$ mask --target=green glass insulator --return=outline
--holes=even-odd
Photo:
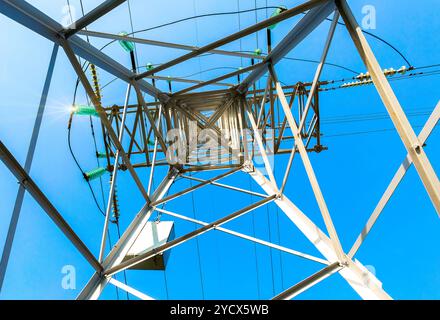
[[[123,49],[127,52],[132,52],[134,49],[134,43],[130,41],[126,40],[119,40],[119,43]],[[125,32],[121,32],[120,34],[119,32],[119,36],[123,36],[126,37],[129,35]]]
[[[107,154],[104,152],[97,152],[97,158],[102,159],[103,159],[107,158]]]
[[[284,6],[279,6],[273,13],[271,16],[272,17],[278,16],[278,15],[287,10],[288,9]],[[270,30],[273,30],[277,25],[278,24],[274,24],[269,27]]]
[[[94,116],[99,116],[96,110],[93,106],[85,105],[75,105],[72,107],[72,111],[75,115]]]
[[[154,68],[152,63],[147,63],[146,67],[148,71],[149,70],[152,70]]]
[[[101,167],[88,172],[84,174],[85,178],[87,181],[91,181],[99,178],[104,175],[107,171],[106,169]]]
[[[258,56],[262,54],[262,50],[259,48],[258,48],[254,50],[254,55]]]

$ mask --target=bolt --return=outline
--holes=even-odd
[[[421,147],[420,144],[415,144],[413,147],[417,154],[418,152],[418,155],[421,151]]]

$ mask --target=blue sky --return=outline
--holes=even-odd
[[[394,128],[390,120],[330,123],[333,117],[360,116],[387,112],[373,86],[324,92],[320,94],[323,140],[329,151],[310,155],[344,249],[349,250],[406,153],[397,133],[392,131],[353,135],[352,133]],[[172,250],[166,272],[128,271],[128,284],[156,298],[226,299],[266,299],[321,269],[320,265],[215,232],[202,236]],[[356,257],[364,264],[373,266],[386,291],[396,299],[440,299],[439,219],[415,170],[411,168],[367,240]],[[48,197],[94,254],[98,255],[102,224],[102,218],[92,200],[87,187],[69,154],[67,144],[67,123],[76,77],[64,54],[60,50],[31,174]],[[1,299],[73,299],[93,273],[92,269],[30,196],[26,195]],[[52,48],[50,42],[1,15],[2,44],[0,48],[0,76],[2,124],[0,128],[0,138],[23,165]],[[356,18],[361,21],[363,5],[374,5],[377,12],[377,29],[371,32],[384,38],[401,50],[415,68],[439,63],[440,27],[436,15],[440,6],[437,0],[426,0],[423,6],[414,6],[412,1],[349,0]],[[192,45],[207,44],[255,22],[255,13],[235,15],[198,19],[140,34],[146,38]],[[314,255],[320,255],[288,219],[272,204],[227,225],[232,229]],[[166,0],[150,1],[131,0],[134,29],[138,30],[197,14],[237,10],[237,1]],[[194,208],[191,194],[169,203],[167,209],[209,222],[248,205],[257,199],[208,186],[194,193]],[[390,82],[406,112],[423,114],[409,118],[418,133],[439,99],[438,88],[440,79],[438,75]],[[286,193],[320,228],[324,226],[301,162],[296,158]],[[4,242],[18,186],[16,180],[4,165],[0,165],[0,248]],[[346,30],[339,26],[327,60],[361,72],[366,72]],[[161,75],[184,76],[202,70],[220,67],[236,68],[250,64],[245,59],[217,56],[206,56],[169,69]],[[93,169],[96,164],[88,119],[76,117],[72,134],[72,144],[83,168]],[[121,206],[121,228],[125,228],[144,203],[128,173],[121,173],[118,187]],[[305,299],[359,299],[358,295],[336,274],[299,297]],[[312,80],[316,64],[283,60],[277,67],[280,80],[287,83]],[[298,58],[319,59],[330,22],[324,22],[306,41],[287,56]],[[115,33],[131,30],[127,5],[123,5],[91,26],[91,30]],[[137,46],[139,65],[159,64],[185,53],[178,50]],[[393,50],[372,38],[368,38],[383,68],[400,68],[405,63]],[[227,50],[253,50],[259,46],[265,51],[264,31],[221,48]],[[35,0],[30,2],[58,21],[62,21],[64,0]],[[116,81],[104,90],[103,104],[123,103],[126,84]],[[77,269],[77,290],[63,290],[61,268],[71,264]],[[440,141],[438,128],[428,140],[426,151],[435,169],[439,169],[440,157],[437,147]],[[354,76],[348,71],[326,66],[321,79],[340,79]],[[274,43],[279,42],[299,18],[293,18],[278,25],[274,32]],[[129,57],[115,44],[103,51],[129,67]],[[259,190],[244,174],[224,179],[234,185]],[[240,10],[266,6],[266,0],[239,0]],[[194,225],[176,220],[176,236],[194,230]],[[281,180],[287,159],[282,156],[276,159],[275,169],[277,178]],[[116,299],[115,289],[110,284],[104,292],[102,299]],[[290,8],[301,1],[267,1],[271,6],[284,5]],[[213,78],[226,70],[216,70],[196,76],[202,80]],[[99,71],[102,85],[113,79],[103,71]],[[101,2],[84,0],[86,12]],[[92,38],[92,44],[100,48],[107,41]],[[187,181],[178,181],[174,190],[190,185]],[[148,171],[142,168],[138,173],[146,183]],[[87,103],[82,88],[77,102]],[[266,18],[266,10],[257,13],[257,20]],[[79,15],[79,1],[71,0]],[[158,82],[161,90],[167,90],[167,83]],[[112,228],[112,241],[117,238]],[[95,183],[94,187],[98,194],[99,186]],[[174,90],[182,86],[174,83]]]

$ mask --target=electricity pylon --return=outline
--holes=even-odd
[[[420,135],[416,135],[379,64],[345,0],[311,0],[278,13],[270,18],[200,48],[86,30],[89,25],[126,1],[107,0],[68,28],[64,28],[52,19],[23,0],[1,0],[0,12],[62,47],[94,107],[94,111],[101,121],[104,130],[105,158],[112,177],[99,257],[95,257],[62,218],[59,213],[3,144],[0,144],[1,159],[15,175],[22,185],[37,201],[94,268],[96,272],[79,295],[78,299],[97,299],[107,284],[111,283],[142,299],[151,299],[148,295],[114,279],[114,275],[154,258],[177,246],[212,230],[226,233],[298,256],[323,265],[322,270],[274,297],[274,299],[289,299],[338,272],[363,299],[390,299],[379,280],[354,257],[388,201],[413,163],[436,210],[440,215],[440,182],[424,150],[424,143],[439,120],[440,103],[435,109]],[[308,153],[325,151],[320,139],[319,94],[320,78],[340,16],[356,47],[408,153],[358,239],[348,253],[343,249]],[[225,224],[269,203],[275,203],[317,249],[323,257],[317,257],[277,245],[227,229]],[[215,54],[249,58],[256,62],[250,66],[204,82],[199,82],[179,92],[171,93],[162,92],[144,79],[162,79],[156,74],[207,52]],[[162,204],[209,185],[258,196],[262,200],[213,222],[196,220],[158,207]],[[128,69],[80,38],[77,34],[188,50],[187,54],[139,74]],[[329,16],[332,20],[314,79],[311,83],[282,86],[276,72],[277,63],[298,45]],[[106,239],[118,170],[128,170],[146,202],[106,257]],[[195,231],[126,258],[155,211],[177,218],[190,221],[200,226]],[[267,56],[224,51],[217,48],[306,12],[304,16]],[[303,163],[325,226],[323,231],[285,195],[293,162],[298,156]],[[77,55],[127,83],[127,95],[123,106],[103,107],[78,60]],[[219,182],[223,177],[240,174],[249,175],[261,187],[262,193],[242,189]],[[277,181],[273,171],[273,158],[282,153],[290,155],[283,181]],[[166,195],[177,177],[196,180],[198,185]],[[237,76],[240,81],[227,89],[201,92],[194,91],[210,85],[225,85],[220,82]],[[186,172],[221,170],[227,171],[208,180],[185,176]],[[170,169],[160,185],[154,189],[151,182],[158,166],[166,166]],[[148,185],[142,183],[135,169],[150,167],[150,179]],[[254,84],[265,75],[269,76],[264,90],[258,90]],[[136,93],[137,103],[129,106],[130,92]],[[132,129],[127,127],[127,117],[134,117]],[[153,97],[153,102],[145,101],[143,93]],[[123,143],[124,133],[129,135],[128,144]],[[204,135],[203,142],[198,137],[202,131]],[[141,155],[145,160],[137,161]],[[215,145],[205,143],[214,141]]]

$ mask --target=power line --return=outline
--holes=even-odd
[[[256,12],[260,10],[266,10],[266,14],[268,9],[278,9],[278,6],[267,6],[263,7],[255,8],[244,10],[233,11],[225,12],[219,12],[206,14],[196,15],[189,17],[176,20],[144,29],[136,31],[132,31],[129,35],[134,35],[138,33],[145,32],[157,29],[176,24],[182,22],[200,18],[216,16],[229,15],[245,13],[250,12]],[[401,56],[410,67],[412,67],[412,65],[402,52],[386,40],[365,30],[361,30],[366,34],[373,37],[378,40],[384,43],[391,48]],[[352,73],[359,74],[359,72],[344,66],[338,64],[326,62],[327,65],[336,67],[341,68]],[[304,59],[288,57],[283,58],[287,60],[315,63],[319,63],[320,62],[315,60],[309,59]],[[112,40],[98,50],[102,51],[111,44],[116,42],[118,40]],[[132,28],[133,30],[133,25],[131,15],[131,10],[129,10],[131,22]],[[427,68],[439,65],[431,65],[433,66],[420,67],[417,69]],[[339,25],[345,25],[344,23],[338,22]],[[252,52],[250,51],[240,51],[243,52]],[[208,53],[205,55],[209,55],[213,53]],[[326,20],[331,21],[328,17]],[[200,71],[199,75],[204,72]],[[103,87],[106,87],[109,83]],[[331,88],[332,91],[335,88]],[[111,83],[114,81],[112,79]],[[87,65],[86,71],[88,67]]]
[[[389,114],[385,113],[373,113],[369,114],[359,115],[337,117],[325,118],[321,120],[321,124],[330,124],[351,123],[356,122],[369,121],[384,120],[389,119]],[[415,117],[429,115],[431,110],[426,109],[407,113],[407,117]]]
[[[370,36],[382,42],[388,46],[398,54],[405,62],[410,68],[412,65],[409,61],[403,54],[403,53],[394,46],[392,44],[381,37],[376,35],[372,33],[362,29],[361,31],[365,34]],[[345,23],[341,22],[338,21],[338,24],[341,25],[346,26]],[[327,18],[326,19],[326,20],[331,22],[334,20]]]
[[[86,175],[85,172],[80,165],[73,151],[71,144],[71,127],[69,127],[68,130],[68,145],[69,151],[76,165],[80,171],[83,177],[87,176]],[[104,217],[106,216],[104,212],[101,208],[98,202],[94,191],[92,187],[90,182],[86,178],[85,180],[89,188],[94,202],[99,211]]]
[[[129,35],[134,35],[138,33],[146,32],[154,30],[179,23],[195,19],[215,16],[230,15],[237,14],[239,15],[243,13],[252,12],[256,12],[260,10],[266,10],[266,14],[268,9],[278,9],[280,6],[266,6],[264,7],[255,8],[244,10],[233,11],[225,12],[218,12],[206,14],[196,15],[176,20],[144,29],[136,31],[132,31]],[[409,67],[413,66],[405,56],[404,56],[402,52],[394,46],[388,41],[383,38],[372,33],[364,30],[362,32],[380,41],[388,46],[400,56],[408,65]],[[118,40],[111,40],[110,42],[103,46],[100,50],[104,49],[108,46],[117,41]],[[339,26],[340,25],[346,26],[343,22],[338,22]],[[326,21],[332,21],[331,19],[327,18]]]
[[[390,132],[394,132],[397,130],[394,128],[383,128],[385,129],[368,130],[364,131],[360,131],[348,132],[332,134],[328,135],[324,135],[325,138],[330,138],[347,136],[351,136],[367,134],[376,133]],[[416,128],[417,128],[417,126],[413,127]]]
[[[379,133],[396,132],[396,128],[384,128],[382,129],[378,129],[362,131],[345,132],[327,135],[324,135],[325,138],[331,138],[347,136],[351,136],[362,135],[366,134]],[[413,129],[425,127],[422,125],[417,125],[412,127],[415,128]],[[439,126],[439,124],[438,123],[435,127]]]
[[[396,81],[412,79],[438,75],[440,74],[440,70],[432,70],[434,71],[412,73],[404,75],[392,77],[388,77],[388,81]],[[320,91],[330,91],[355,87],[363,86],[367,85],[371,85],[374,83],[370,80],[363,82],[362,81],[358,81],[355,83],[350,83],[354,85],[352,86],[341,86],[326,88],[320,88]],[[422,69],[424,68],[428,68],[429,66],[427,67],[421,67],[413,68],[412,70]],[[326,83],[330,84],[335,82],[330,81]],[[322,81],[323,84],[326,81]]]
[[[205,14],[196,15],[189,17],[176,20],[166,23],[145,29],[140,30],[133,33],[134,34],[145,32],[161,28],[179,23],[190,20],[208,17],[218,16],[239,14],[251,12],[262,10],[271,9],[277,9],[280,7],[278,6],[267,6],[263,7],[249,9],[233,11],[223,12],[217,12]],[[112,40],[115,41],[117,40]]]
[[[367,31],[363,30],[362,29],[363,33],[364,33],[384,43],[394,50],[397,54],[398,53],[407,64],[410,68],[412,65],[408,60],[403,54],[403,53],[394,46],[384,39]]]
[[[320,61],[311,59],[296,58],[290,57],[284,57],[281,59],[287,60],[303,62],[306,62],[318,64],[320,63]],[[328,62],[323,63],[326,65],[335,67],[340,68],[357,75],[359,72],[339,64]],[[243,50],[245,51],[234,51],[232,52],[245,53],[250,53],[255,54],[255,51]],[[260,55],[264,55],[267,56],[267,53],[263,52],[262,51]]]
[[[434,64],[425,66],[419,67],[415,68],[417,69],[422,69],[435,67],[439,67],[440,65],[440,64]]]

